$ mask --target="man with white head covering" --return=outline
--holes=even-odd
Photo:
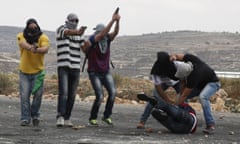
[[[191,54],[175,54],[170,56],[170,60],[173,61],[177,60],[185,62],[185,64],[181,65],[177,65],[178,69],[178,70],[175,75],[177,77],[182,80],[184,84],[179,99],[179,104],[183,103],[186,99],[189,99],[196,96],[199,96],[200,102],[202,106],[203,111],[206,124],[206,129],[203,130],[204,133],[208,133],[209,134],[213,133],[213,132],[215,128],[215,121],[212,115],[211,110],[210,98],[218,91],[221,85],[217,76],[213,69],[211,68],[204,62],[196,56]]]
[[[59,92],[57,108],[57,120],[56,124],[58,127],[61,126],[73,126],[72,121],[71,123],[70,118],[75,99],[76,92],[79,81],[80,75],[80,62],[81,54],[80,56],[81,45],[84,41],[83,36],[82,36],[86,28],[85,26],[81,26],[79,30],[77,28],[79,21],[79,20],[77,15],[73,13],[69,13],[67,17],[64,25],[62,25],[58,28],[56,32],[57,54],[57,58],[58,86],[58,90]]]
[[[188,62],[184,62],[174,61],[174,62],[176,69],[175,77],[181,79],[183,79],[187,77],[192,72],[193,68],[193,66],[191,62],[190,61]]]

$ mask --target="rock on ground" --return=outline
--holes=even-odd
[[[240,116],[239,114],[224,112],[213,112],[217,123],[216,133],[212,135],[206,135],[202,133],[202,130],[205,125],[201,111],[198,111],[198,117],[199,121],[197,130],[195,134],[173,134],[151,117],[149,119],[146,125],[147,129],[136,129],[136,125],[144,108],[144,105],[117,104],[114,106],[112,118],[114,123],[114,127],[110,127],[101,122],[101,119],[105,105],[103,103],[99,112],[98,119],[100,126],[98,127],[88,127],[87,124],[92,103],[84,102],[76,102],[73,109],[72,116],[72,120],[75,125],[74,128],[69,128],[65,127],[59,128],[55,127],[56,119],[56,100],[43,100],[41,110],[41,121],[39,127],[30,126],[26,127],[20,127],[20,106],[18,98],[11,98],[3,96],[0,96],[0,144],[76,144],[118,144],[154,144],[158,143],[165,144],[173,144],[177,143],[196,144],[214,143],[221,144],[231,143],[238,144],[240,141],[239,134],[240,136]]]

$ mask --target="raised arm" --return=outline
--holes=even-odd
[[[115,24],[114,31],[113,32],[108,35],[110,35],[110,39],[113,40],[114,40],[114,39],[117,35],[119,32],[119,20],[117,20]]]
[[[111,20],[103,30],[95,36],[95,42],[97,42],[101,40],[110,30],[112,26],[114,23],[114,22],[118,22],[116,24],[115,30],[116,32],[115,33],[115,37],[117,35],[119,27],[119,23],[118,25],[120,19],[120,15],[114,13]]]

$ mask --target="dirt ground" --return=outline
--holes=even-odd
[[[147,129],[136,129],[136,125],[144,108],[144,105],[117,104],[114,106],[112,118],[114,123],[114,127],[110,127],[101,122],[102,113],[105,105],[102,104],[99,114],[99,118],[100,127],[88,127],[87,124],[92,103],[80,102],[76,102],[72,114],[72,120],[75,125],[75,129],[66,127],[58,128],[55,126],[56,118],[56,101],[43,100],[41,110],[41,124],[37,127],[30,126],[26,127],[20,126],[20,106],[18,98],[11,98],[4,96],[0,96],[0,144],[158,144],[156,143],[165,144],[183,144],[210,144],[236,144],[240,143],[240,114],[213,112],[217,123],[216,133],[212,135],[206,135],[202,133],[202,130],[205,125],[201,111],[198,111],[198,117],[199,121],[197,130],[195,134],[172,134],[164,127],[154,119],[151,116],[146,126],[153,129],[151,131],[147,131]]]

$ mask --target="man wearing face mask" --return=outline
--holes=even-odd
[[[210,98],[218,91],[221,86],[219,79],[213,69],[207,64],[199,58],[196,56],[192,54],[187,53],[185,54],[174,54],[170,56],[170,60],[172,61],[176,61],[176,60],[185,62],[185,64],[177,65],[177,70],[175,76],[180,79],[181,79],[182,88],[181,89],[181,93],[178,102],[180,104],[184,102],[185,100],[190,99],[196,96],[199,96],[199,100],[201,104],[203,110],[204,118],[206,123],[206,127],[203,131],[204,133],[209,134],[213,134],[215,130],[215,120],[211,111],[211,107]]]
[[[45,74],[44,67],[44,55],[48,52],[49,46],[49,40],[48,36],[43,33],[40,28],[36,20],[32,18],[27,20],[25,30],[17,35],[17,40],[20,51],[19,79],[20,80],[19,87],[20,91],[21,111],[21,126],[27,126],[32,122],[34,126],[38,126],[39,124],[40,109],[43,92],[43,82]],[[33,95],[32,103],[31,105],[30,98],[31,94]]]
[[[62,25],[58,28],[56,32],[57,52],[57,63],[58,69],[57,67],[58,77],[58,90],[59,92],[57,108],[57,120],[56,125],[59,127],[63,126],[67,126],[72,127],[73,125],[70,119],[71,114],[75,99],[76,92],[79,81],[80,75],[80,53],[81,45],[84,41],[82,36],[86,28],[86,27],[83,26],[78,29],[77,28],[79,20],[77,15],[73,13],[70,13],[67,17],[67,18],[64,25]]]
[[[117,35],[119,31],[119,27],[120,15],[119,15],[115,12],[112,17],[111,21],[105,26],[104,24],[99,24],[93,29],[95,30],[94,34],[90,36],[89,40],[84,43],[83,50],[85,51],[88,58],[88,69],[87,69],[90,81],[95,92],[96,98],[92,106],[91,112],[89,120],[89,126],[98,126],[97,117],[100,106],[104,96],[103,93],[103,86],[105,87],[108,93],[108,97],[103,116],[102,120],[108,124],[113,125],[111,118],[112,110],[116,93],[116,90],[113,78],[110,72],[109,64],[110,56],[110,45],[111,43]],[[109,32],[112,27],[115,24],[113,32]]]

